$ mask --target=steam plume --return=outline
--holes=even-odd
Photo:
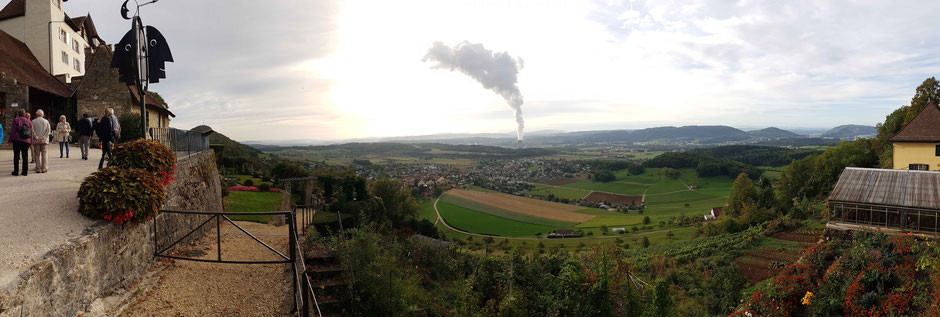
[[[507,52],[494,52],[487,49],[481,44],[462,42],[452,48],[439,41],[435,41],[421,61],[429,61],[438,63],[433,68],[447,69],[451,71],[457,70],[471,77],[482,84],[484,88],[494,91],[505,99],[514,112],[517,125],[517,140],[523,140],[524,121],[522,115],[523,98],[517,85],[517,75],[523,67],[523,59],[510,56]]]

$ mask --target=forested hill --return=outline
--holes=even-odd
[[[769,127],[764,129],[749,131],[748,133],[756,137],[765,138],[793,138],[802,137],[799,134],[785,130],[774,127]]]
[[[245,163],[251,162],[256,169],[264,169],[264,164],[260,157],[262,151],[240,143],[231,139],[220,132],[216,131],[209,136],[210,144],[217,145],[221,145],[223,148],[217,159],[220,168],[225,167],[239,167]],[[202,132],[212,130],[210,126],[201,125],[192,129],[193,131]]]
[[[553,149],[533,148],[518,149],[495,146],[473,145],[458,145],[435,143],[418,143],[412,144],[388,142],[384,143],[352,143],[318,146],[297,146],[291,147],[269,146],[258,146],[259,149],[267,152],[283,150],[303,150],[342,155],[362,156],[367,155],[392,156],[408,156],[424,158],[431,158],[435,157],[442,158],[493,159],[508,159],[543,156],[555,154],[559,151]]]
[[[844,139],[849,138],[853,138],[858,136],[865,137],[871,137],[876,136],[877,132],[876,128],[872,126],[854,125],[841,125],[843,126],[838,126],[826,132],[821,136],[826,137]]]

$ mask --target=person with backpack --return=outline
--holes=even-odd
[[[32,144],[32,123],[26,117],[26,111],[23,109],[19,109],[11,125],[10,135],[8,141],[13,144],[14,153],[13,168],[12,176],[27,176],[29,159],[28,154]],[[20,164],[18,164],[22,157],[22,175],[19,171]]]
[[[99,169],[102,169],[106,156],[110,162],[111,156],[111,148],[114,141],[114,135],[112,121],[107,116],[111,113],[106,113],[104,117],[101,119],[97,125],[96,132],[98,136],[102,149],[102,156],[99,162]]]

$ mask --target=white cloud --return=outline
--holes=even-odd
[[[608,1],[594,2],[517,0],[513,1],[433,0],[376,1],[350,0],[341,2],[325,1],[249,1],[203,2],[162,2],[145,8],[144,21],[160,28],[169,40],[178,63],[169,65],[167,82],[155,86],[171,103],[179,117],[173,123],[185,127],[205,122],[238,139],[322,139],[449,132],[509,132],[515,128],[512,112],[499,97],[463,75],[433,70],[420,59],[434,40],[452,45],[466,40],[525,59],[519,79],[527,130],[627,127],[650,124],[705,124],[801,126],[827,127],[846,123],[875,124],[895,107],[908,101],[918,83],[940,71],[940,57],[935,57],[940,39],[940,23],[932,16],[940,5],[928,2],[717,1]],[[102,8],[100,3],[72,1],[66,7],[91,10],[100,31],[112,42],[120,37],[128,25],[117,17],[116,5]]]

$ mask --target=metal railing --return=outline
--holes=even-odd
[[[322,316],[317,298],[313,290],[313,285],[303,256],[301,254],[293,264],[295,295],[295,307],[299,308],[300,316],[307,317],[311,311],[311,308],[315,308],[317,316]],[[293,243],[296,244],[295,248],[303,251],[299,237],[313,223],[317,210],[314,205],[293,205],[291,211],[292,215],[290,223]],[[299,265],[303,269],[297,269]],[[311,302],[311,298],[313,307],[310,306]],[[300,288],[296,288],[299,284]]]
[[[214,131],[200,132],[189,130],[183,130],[172,128],[149,128],[148,135],[149,139],[160,142],[167,146],[179,156],[183,155],[187,155],[209,149],[209,135]]]
[[[296,214],[296,207],[290,211],[270,212],[213,212],[161,210],[160,213],[194,217],[207,216],[204,221],[184,235],[165,246],[160,246],[158,220],[153,222],[154,256],[179,260],[203,262],[237,264],[290,264],[293,276],[293,283],[294,311],[301,316],[309,316],[310,310],[310,299],[312,299],[318,316],[322,316],[306,268],[304,257],[297,251],[302,250],[298,236],[299,231]],[[282,216],[287,219],[289,235],[288,256],[268,245],[233,221],[229,216]],[[223,258],[221,243],[222,232],[221,225],[223,220],[227,222],[252,239],[276,255],[277,260],[257,261],[229,260]],[[216,233],[216,246],[217,252],[216,259],[188,257],[170,254],[169,251],[175,246],[200,230],[215,219]],[[309,219],[311,224],[316,211],[312,209]],[[301,225],[305,227],[309,224],[305,221]],[[308,211],[302,211],[305,215]]]

